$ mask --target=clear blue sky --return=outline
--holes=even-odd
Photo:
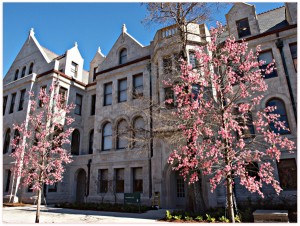
[[[84,68],[89,71],[89,64],[96,52],[99,45],[106,56],[121,32],[122,23],[125,23],[127,27],[127,32],[144,45],[149,45],[155,34],[156,29],[153,25],[151,28],[144,26],[141,22],[146,14],[146,8],[138,3],[98,3],[3,3],[3,77],[4,77],[28,36],[29,28],[34,28],[36,38],[41,45],[58,54],[62,54],[68,49],[74,46],[74,42],[77,41],[79,49],[85,61]],[[268,10],[282,6],[283,3],[249,3],[255,4],[257,13],[264,12]],[[223,12],[216,15],[214,19],[225,23],[225,15],[232,6],[228,5],[223,10]]]

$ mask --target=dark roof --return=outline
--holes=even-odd
[[[260,33],[262,33],[274,30],[279,29],[288,25],[288,23],[286,20],[285,10],[285,6],[281,6],[283,7],[276,8],[257,15],[257,18],[260,30]]]

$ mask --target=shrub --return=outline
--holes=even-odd
[[[213,217],[212,217],[208,214],[206,214],[207,221],[210,222],[214,223],[216,219]]]
[[[218,219],[222,222],[229,223],[230,222],[229,219],[228,219],[224,216],[223,216]]]
[[[194,219],[198,221],[203,221],[203,216],[198,216]]]
[[[170,211],[168,210],[166,210],[166,218],[167,220],[171,220],[172,219],[172,215]]]

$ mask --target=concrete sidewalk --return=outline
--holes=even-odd
[[[165,216],[165,209],[155,210],[151,210],[145,213],[130,213],[108,212],[101,211],[79,210],[68,209],[45,206],[41,207],[40,223],[56,223],[54,224],[67,223],[77,224],[88,223],[96,224],[100,223],[111,224],[111,223],[118,224],[150,224],[163,224],[168,222],[157,221]],[[2,223],[16,223],[29,224],[34,223],[35,220],[36,206],[29,206],[25,207],[3,207],[2,212]]]

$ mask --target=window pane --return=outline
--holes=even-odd
[[[89,140],[89,154],[93,154],[93,145],[94,135],[94,131],[93,129],[90,133]]]
[[[127,62],[127,49],[122,49],[120,52],[119,64],[123,64]]]
[[[164,73],[166,74],[170,74],[172,71],[172,62],[171,58],[164,58],[163,61],[163,65]]]
[[[290,189],[292,190],[296,190],[297,188],[297,168],[295,159],[281,159],[279,163],[278,161],[278,171],[279,175],[280,185],[284,190]]]
[[[238,34],[239,38],[245,37],[246,36],[251,35],[251,33],[249,25],[248,18],[247,18],[240,20],[236,22],[237,26]]]
[[[119,193],[124,193],[124,169],[116,169],[116,192]]]
[[[289,125],[287,116],[284,103],[280,100],[278,99],[274,99],[267,102],[267,106],[276,106],[276,109],[270,114],[278,114],[281,116],[277,119],[282,122],[284,121],[286,123],[284,123],[287,128],[289,128]],[[291,132],[289,131],[280,129],[280,132],[277,127],[276,129],[274,123],[270,123],[270,127],[273,132],[281,134],[286,134]]]
[[[79,155],[80,138],[80,134],[78,130],[76,129],[75,129],[72,134],[71,149],[71,154],[74,155]]]
[[[15,80],[19,79],[18,78],[19,71],[18,69],[15,73],[14,81]]]
[[[82,101],[82,95],[78,94],[76,94],[76,99],[75,101],[76,105],[75,110],[75,114],[80,115],[81,115]]]
[[[6,133],[3,147],[3,154],[7,153],[9,149],[10,141],[10,132],[11,132],[9,128]]]
[[[122,149],[127,148],[128,144],[128,131],[127,122],[124,120],[123,120],[119,123],[117,133],[118,131],[117,142],[117,147],[118,149]]]
[[[273,59],[273,56],[272,51],[265,51],[267,52],[260,53],[258,57],[259,61],[261,60],[264,61],[264,64],[261,66],[260,67],[261,70],[265,70],[268,64],[272,63]],[[264,77],[266,78],[270,78],[278,76],[277,75],[277,71],[275,70],[273,70],[273,72],[269,74],[264,75],[266,74],[264,73],[266,72],[262,71],[262,75],[266,76]]]
[[[16,94],[15,92],[14,94],[12,94],[11,102],[10,109],[9,113],[13,113],[14,109]]]
[[[139,75],[135,75],[133,78],[133,96],[134,98],[138,96],[142,96],[143,94],[143,75],[141,74]]]
[[[119,92],[118,97],[119,101],[118,99],[119,102],[123,102],[127,100],[127,79],[122,79],[124,80],[120,80],[119,83]]]
[[[107,193],[108,191],[108,170],[106,169],[103,169],[99,170],[99,184],[100,182],[99,191],[101,193]]]
[[[96,99],[96,95],[92,95],[91,98],[91,115],[95,115],[95,109]]]
[[[111,123],[108,123],[104,125],[103,130],[103,134],[102,136],[103,138],[102,143],[103,141],[102,146],[103,150],[108,150],[112,149],[112,130]]]
[[[133,192],[141,192],[142,194],[143,190],[143,181],[142,168],[133,168]]]
[[[112,103],[112,83],[107,83],[109,84],[105,84],[104,87],[104,106],[111,105]]]
[[[7,102],[8,96],[4,96],[6,97],[3,97],[3,116],[5,114]]]

